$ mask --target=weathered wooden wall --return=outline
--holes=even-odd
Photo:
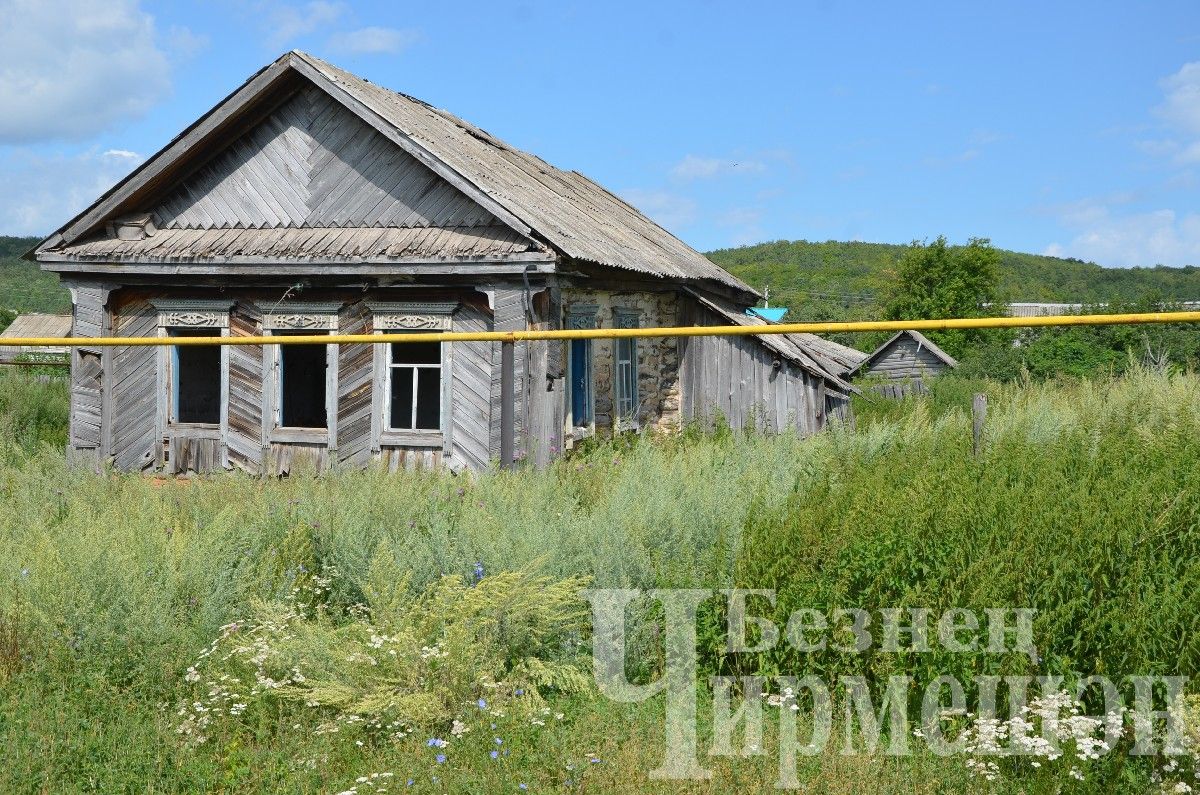
[[[113,465],[122,471],[138,471],[152,468],[162,463],[164,450],[161,438],[156,438],[160,430],[157,426],[159,378],[156,349],[151,347],[119,347],[113,349],[110,384],[112,402],[110,436],[110,448]],[[114,331],[117,336],[150,337],[158,335],[158,313],[146,298],[138,296],[125,298],[113,309]]]
[[[492,413],[491,388],[494,344],[486,342],[451,342],[451,427],[452,453],[455,465],[478,471],[486,469],[491,462]],[[478,332],[491,330],[491,319],[483,310],[472,304],[465,304],[458,309],[452,320],[453,332]]]
[[[314,86],[299,91],[258,125],[193,174],[152,211],[159,227],[171,229],[372,228],[482,227],[499,225],[497,219],[417,160]]]
[[[751,336],[681,337],[681,408],[684,419],[712,423],[720,416],[734,428],[754,427],[767,432],[778,432],[790,428],[801,434],[812,434],[825,426],[831,407],[838,411],[844,400],[826,393],[823,380],[786,361]],[[723,321],[705,308],[692,305],[683,312],[689,323],[700,325],[720,325]]]
[[[252,473],[261,473],[264,453],[263,424],[263,391],[264,387],[263,346],[231,346],[229,350],[228,412],[227,449],[231,465]],[[251,302],[238,302],[231,311],[229,334],[235,337],[259,336],[262,332],[261,311]]]
[[[944,362],[909,336],[903,335],[892,342],[886,350],[882,352],[876,360],[862,368],[862,374],[893,379],[916,379],[938,375],[949,368]]]
[[[365,344],[339,345],[337,404],[337,458],[340,464],[356,467],[363,467],[370,461],[372,433],[373,382],[376,378],[373,346]],[[364,303],[360,302],[344,306],[340,313],[338,334],[368,334],[372,332],[371,313]]]

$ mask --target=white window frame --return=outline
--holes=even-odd
[[[338,362],[338,345],[326,345],[326,428],[289,427],[281,424],[282,403],[280,370],[282,345],[263,345],[265,381],[263,391],[263,403],[264,437],[273,443],[324,443],[331,449],[336,448]],[[337,333],[341,302],[288,302],[287,304],[263,308],[263,336],[275,336],[282,332],[302,332],[314,335],[328,335]]]
[[[613,427],[619,430],[624,429],[637,430],[639,426],[640,397],[639,393],[638,338],[613,338]],[[624,307],[615,307],[613,311],[614,329],[634,329],[640,327],[641,312],[636,309]],[[623,342],[628,344],[631,358],[623,375],[620,353]],[[628,415],[622,412],[623,404],[629,404]],[[622,386],[629,388],[629,394],[622,396]]]
[[[377,450],[384,446],[427,447],[450,449],[452,428],[452,343],[441,343],[440,365],[392,365],[391,344],[374,346],[375,384],[379,387],[373,390],[373,433],[376,440],[372,447]],[[390,428],[392,385],[394,367],[435,368],[440,369],[440,427],[436,429]],[[366,305],[372,314],[372,328],[374,334],[385,334],[450,331],[452,327],[452,316],[459,306],[458,302],[370,302]]]
[[[596,425],[595,408],[595,375],[594,371],[595,353],[595,340],[587,339],[586,344],[589,360],[586,364],[587,370],[587,406],[590,419],[585,423],[579,423],[574,416],[575,391],[574,374],[575,358],[573,341],[567,340],[567,376],[568,385],[565,410],[566,426],[573,438],[582,438],[594,434]],[[599,306],[595,304],[574,304],[567,308],[565,325],[567,329],[597,329]]]

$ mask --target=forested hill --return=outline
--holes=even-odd
[[[60,284],[56,275],[41,271],[36,263],[24,261],[19,258],[40,242],[40,238],[0,236],[0,323],[4,323],[4,311],[18,312],[70,312],[70,295]]]
[[[837,314],[872,314],[874,299],[883,292],[896,262],[905,246],[854,242],[780,241],[711,252],[706,256],[757,288],[769,285],[773,304],[813,310],[822,304],[843,309]],[[1167,300],[1200,300],[1200,267],[1108,269],[1091,263],[1001,250],[1002,294],[1009,301],[1104,302],[1114,300],[1138,300],[1151,295]],[[36,265],[19,258],[39,242],[38,238],[0,236],[0,310],[57,312],[69,310],[69,296],[54,275],[41,272]]]
[[[822,303],[842,304],[845,309],[864,309],[884,292],[896,262],[906,247],[898,245],[854,242],[779,241],[707,253],[707,257],[758,289],[769,284],[773,304],[798,308]],[[1006,301],[1098,303],[1112,301],[1136,301],[1150,296],[1173,301],[1200,300],[1200,267],[1108,268],[1078,260],[999,250],[1002,274],[1001,293]]]

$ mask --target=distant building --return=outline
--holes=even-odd
[[[888,397],[901,397],[911,392],[921,393],[926,391],[925,381],[958,366],[958,362],[929,339],[915,330],[905,330],[896,333],[848,373],[849,378],[872,376],[884,380],[874,387],[876,391]]]
[[[17,316],[11,324],[0,333],[0,362],[10,361],[24,354],[54,354],[60,356],[66,355],[66,347],[49,347],[31,348],[27,346],[3,345],[3,339],[41,337],[60,338],[70,336],[72,317],[68,315],[30,313]]]

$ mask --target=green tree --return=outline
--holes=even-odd
[[[1000,255],[985,238],[971,238],[966,246],[950,246],[943,235],[929,244],[915,240],[900,258],[885,306],[885,314],[888,319],[943,319],[1003,314],[1003,304],[999,301]],[[932,338],[952,355],[959,357],[977,345],[995,341],[996,333],[983,330],[953,330],[931,334]]]

